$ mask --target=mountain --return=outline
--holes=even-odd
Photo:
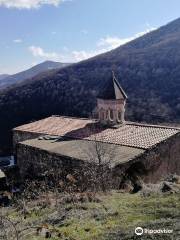
[[[2,80],[9,76],[8,74],[0,74],[0,80]]]
[[[117,77],[128,96],[128,103],[126,107],[126,119],[130,120],[152,122],[161,122],[180,121],[180,22],[180,18],[174,21],[125,45],[106,53],[56,71],[50,71],[45,74],[36,76],[30,80],[21,83],[4,91],[0,94],[0,142],[2,151],[8,151],[11,144],[11,129],[18,125],[54,114],[58,114],[82,116],[87,116],[92,111],[96,104],[96,97],[99,91],[111,75],[111,70],[114,69]]]
[[[44,62],[34,66],[33,67],[29,69],[16,74],[5,77],[1,79],[1,75],[0,78],[0,88],[3,88],[11,85],[14,84],[18,83],[26,79],[29,79],[35,76],[40,73],[51,70],[68,66],[70,64],[66,63],[63,63],[50,61],[46,61]]]

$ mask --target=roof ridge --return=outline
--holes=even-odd
[[[98,99],[113,100],[123,99],[127,99],[127,96],[125,92],[116,78],[114,73],[112,70],[112,74],[110,78],[108,75],[108,79],[105,80],[103,84],[103,86],[101,90],[99,90],[99,92],[97,96]]]
[[[180,127],[178,128],[179,127],[174,127],[162,125],[157,125],[153,124],[143,123],[129,122],[124,123],[127,125],[141,126],[148,127],[160,128],[169,129],[179,130],[180,132]]]
[[[82,117],[71,116],[65,115],[52,115],[49,117],[54,117],[67,118],[77,119],[86,120],[90,120],[94,121],[98,119],[93,119],[86,117],[88,118]]]
[[[125,92],[121,86],[121,85],[115,76],[114,71],[112,71],[113,76],[113,80],[116,84],[120,90],[125,99],[127,99],[128,98]]]

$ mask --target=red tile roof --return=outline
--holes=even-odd
[[[75,118],[60,116],[53,116],[45,119],[24,125],[18,127],[13,130],[18,131],[45,134],[59,136],[65,136],[74,138],[79,139],[93,140],[120,145],[133,147],[146,149],[174,135],[180,131],[180,129],[167,127],[163,126],[151,125],[140,124],[130,123],[125,124],[116,129],[114,128],[103,128],[94,120],[89,119]]]

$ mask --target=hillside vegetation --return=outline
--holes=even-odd
[[[9,76],[8,74],[0,74],[0,80],[1,80]]]
[[[180,19],[177,20],[167,25],[114,50],[82,62],[67,67],[59,70],[40,75],[22,83],[12,87],[5,91],[1,91],[0,96],[0,144],[1,152],[9,152],[11,145],[11,129],[15,126],[54,114],[72,115],[81,116],[88,116],[94,108],[96,104],[96,97],[105,82],[111,75],[111,71],[113,68],[121,84],[128,96],[128,103],[126,109],[126,118],[130,120],[152,122],[180,122],[180,23]]]
[[[90,201],[86,198],[76,198],[72,196],[61,198],[61,203],[56,207],[50,199],[49,197],[49,205],[44,204],[47,198],[38,203],[37,201],[29,202],[26,206],[26,217],[23,219],[23,211],[19,208],[8,208],[3,211],[6,215],[15,225],[19,233],[19,239],[24,240],[41,240],[45,239],[46,233],[50,233],[48,238],[54,240],[58,239],[67,240],[115,240],[120,239],[127,240],[140,239],[134,233],[136,227],[141,227],[151,229],[172,229],[174,233],[168,234],[160,234],[152,235],[144,234],[141,238],[142,240],[153,239],[162,240],[179,239],[180,235],[179,230],[180,206],[180,194],[162,194],[164,195],[155,194],[145,197],[140,194],[135,194],[121,193],[115,191],[107,194],[98,194]]]
[[[24,80],[31,78],[35,76],[40,73],[55,69],[59,69],[67,66],[71,64],[65,63],[56,62],[50,61],[46,61],[42,63],[36,65],[31,68],[21,72],[17,73],[13,75],[0,75],[0,88],[4,88],[9,86],[13,84],[16,84],[23,81]]]

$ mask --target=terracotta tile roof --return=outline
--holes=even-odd
[[[138,148],[147,149],[160,142],[174,135],[180,131],[180,129],[162,126],[141,124],[127,123],[123,125],[118,128],[102,128],[95,120],[76,118],[67,117],[59,116],[53,116],[48,118],[28,124],[16,128],[13,130],[19,131],[23,131],[27,132],[44,134],[60,136],[65,136],[78,139],[94,140],[103,142],[107,143],[111,143],[119,145],[128,146]]]
[[[30,132],[35,133],[39,133],[46,134],[55,135],[59,136],[64,135],[73,130],[84,128],[87,124],[92,123],[92,120],[86,119],[82,119],[60,116],[53,116],[45,119],[44,119],[34,122],[20,126],[14,129],[15,130]]]

